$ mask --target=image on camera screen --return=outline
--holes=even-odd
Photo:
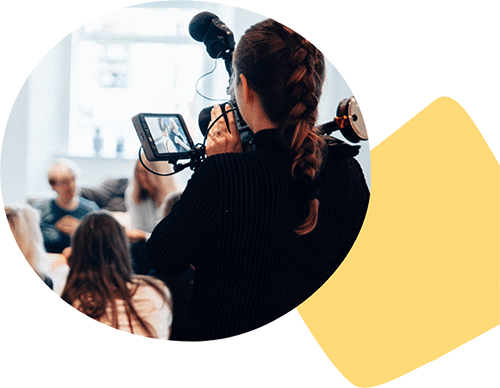
[[[146,117],[145,119],[157,150],[159,154],[182,153],[190,151],[191,149],[189,141],[177,116],[158,116],[156,117]]]

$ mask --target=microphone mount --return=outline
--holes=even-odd
[[[234,35],[224,22],[221,21],[216,15],[209,12],[201,12],[192,19],[189,26],[189,32],[192,38],[205,44],[207,52],[211,58],[217,59],[220,58],[224,60],[227,72],[231,75],[231,70],[232,55],[234,51],[235,45]]]

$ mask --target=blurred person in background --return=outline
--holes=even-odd
[[[176,185],[173,176],[165,177],[153,174],[146,169],[139,160],[137,160],[131,181],[125,193],[125,206],[130,218],[127,233],[128,238],[131,243],[147,239],[156,225],[163,217],[164,210],[163,210],[165,198],[168,194],[176,191]],[[173,168],[167,163],[153,163],[143,159],[144,164],[154,171],[161,173],[171,173]]]
[[[74,234],[70,248],[64,251],[70,269],[61,298],[83,313],[100,322],[120,330],[152,338],[169,339],[172,320],[172,302],[169,289],[160,280],[147,276],[135,275],[132,270],[132,260],[124,227],[106,210],[91,213],[84,217]]]
[[[48,181],[51,187],[56,193],[56,198],[52,199],[44,199],[33,202],[32,206],[40,211],[41,219],[40,225],[42,232],[46,251],[52,253],[62,253],[63,250],[70,245],[71,237],[75,231],[81,220],[87,213],[100,209],[95,203],[77,195],[77,181],[78,170],[75,164],[69,160],[61,158],[57,160],[50,166],[48,174]]]
[[[53,290],[53,281],[46,273],[48,269],[48,258],[44,246],[42,233],[40,227],[40,215],[38,211],[28,205],[13,204],[5,206],[5,211],[10,228],[19,247],[26,259],[33,269],[48,286]]]

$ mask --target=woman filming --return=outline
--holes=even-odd
[[[339,164],[332,158],[330,169],[322,168],[327,149],[325,142],[316,132],[317,109],[325,74],[324,56],[312,44],[288,28],[272,20],[266,20],[253,26],[245,32],[234,52],[231,88],[243,118],[254,133],[254,148],[244,153],[232,112],[227,114],[229,129],[224,119],[214,121],[222,112],[217,105],[212,111],[213,124],[208,135],[206,150],[207,157],[195,171],[180,199],[168,216],[157,225],[147,245],[148,258],[158,273],[181,273],[191,264],[195,269],[193,295],[189,310],[190,340],[208,340],[228,337],[249,331],[271,322],[299,305],[323,284],[342,261],[356,238],[365,215],[368,198],[368,190],[359,165],[351,156]],[[348,186],[335,189],[335,177],[341,177],[339,184]],[[322,197],[328,214],[323,215]],[[338,167],[343,170],[334,174],[330,171]]]

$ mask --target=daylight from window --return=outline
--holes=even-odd
[[[136,157],[140,145],[130,118],[138,113],[178,113],[182,114],[195,141],[200,141],[197,121],[200,105],[196,101],[196,81],[215,63],[206,54],[204,45],[193,40],[188,34],[188,26],[192,16],[201,11],[194,8],[183,9],[167,8],[138,8],[132,7],[110,14],[85,25],[72,34],[72,60],[70,106],[70,123],[68,153],[75,156]],[[205,77],[200,87],[202,92],[211,89],[211,77]]]

